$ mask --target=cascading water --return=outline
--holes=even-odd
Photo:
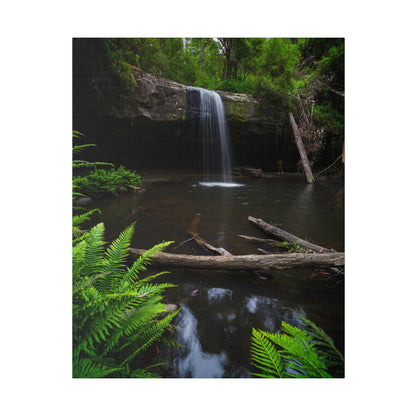
[[[204,176],[204,181],[199,184],[209,186],[241,186],[232,182],[231,169],[231,151],[227,125],[225,117],[224,107],[220,96],[217,92],[195,87],[187,87],[188,94],[189,98],[188,103],[188,111],[191,115],[191,118],[199,118],[199,134],[202,141],[202,153]],[[213,174],[220,174],[222,182],[211,181]]]

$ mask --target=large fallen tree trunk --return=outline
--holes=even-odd
[[[289,111],[289,118],[292,129],[294,134],[296,146],[297,146],[303,167],[306,177],[307,183],[313,183],[314,179],[307,155],[305,150],[301,136],[297,125],[292,113]]]
[[[191,269],[222,270],[276,270],[298,268],[335,267],[344,265],[344,253],[334,253],[310,254],[298,253],[282,254],[260,255],[200,256],[164,253],[156,253],[152,258],[152,263],[166,267],[175,267]],[[130,254],[136,258],[144,254],[146,250],[130,248]]]
[[[314,244],[300,238],[283,230],[264,221],[260,218],[256,218],[249,216],[248,219],[249,222],[263,230],[267,234],[272,236],[280,240],[286,241],[292,244],[298,245],[299,247],[307,250],[311,250],[317,253],[324,253],[335,252],[335,250],[325,248]]]

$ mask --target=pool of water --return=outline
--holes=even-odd
[[[118,233],[132,222],[136,222],[132,247],[145,249],[163,241],[175,241],[166,251],[174,253],[201,255],[208,254],[191,239],[188,232],[194,219],[198,218],[199,235],[211,244],[222,247],[234,254],[260,254],[258,245],[243,239],[237,235],[248,235],[265,238],[264,234],[247,221],[248,216],[258,217],[304,239],[338,251],[344,251],[344,183],[324,183],[306,184],[301,177],[282,177],[277,178],[235,180],[242,186],[204,186],[197,180],[190,178],[148,186],[145,192],[92,202],[89,207],[99,208],[102,214],[94,218],[105,223],[107,241],[116,237]],[[250,377],[250,339],[252,328],[277,331],[282,320],[302,328],[302,323],[294,311],[301,313],[324,329],[340,350],[344,351],[344,281],[332,279],[316,270],[294,270],[264,273],[260,275],[250,272],[205,271],[172,269],[170,274],[162,278],[178,286],[166,291],[165,303],[174,303],[182,308],[175,321],[177,330],[175,335],[182,348],[178,349],[161,345],[153,346],[149,354],[168,361],[170,365],[161,370],[162,377]]]

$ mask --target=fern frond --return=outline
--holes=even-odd
[[[83,223],[83,222],[88,221],[90,220],[90,216],[94,213],[97,212],[101,214],[101,212],[100,210],[96,208],[97,209],[93,209],[85,213],[78,215],[72,217],[72,226],[75,227],[76,227]]]
[[[103,162],[90,162],[83,160],[73,160],[72,163],[72,167],[75,168],[90,167],[105,166],[109,166],[113,167],[115,166],[111,163]]]
[[[157,253],[163,250],[168,246],[174,242],[172,241],[168,241],[156,245],[141,255],[126,272],[122,278],[121,287],[126,288],[131,284],[138,279],[138,271],[146,271],[146,265],[151,262],[151,257]],[[145,279],[142,279],[141,282],[143,283],[154,279],[162,274],[165,274],[169,272],[163,272],[156,275],[150,276]]]
[[[120,370],[120,368],[109,367],[102,364],[94,361],[89,358],[81,358],[73,362],[73,378],[103,378],[107,376]]]
[[[82,145],[77,145],[72,147],[72,152],[75,154],[80,152],[86,148],[89,147],[95,147],[98,145],[94,144],[84,144]]]
[[[125,274],[122,279],[120,286],[120,291],[126,290],[134,285],[135,288],[137,289],[144,284],[152,281],[162,275],[168,274],[171,272],[165,271],[158,273],[139,280],[138,272],[147,270],[142,264],[136,264],[138,265],[133,264],[132,268],[128,268]]]
[[[72,253],[73,275],[74,280],[80,276],[80,271],[84,265],[85,259],[86,242],[85,241],[81,241],[76,243],[72,249]]]
[[[85,136],[84,134],[76,130],[73,130],[72,133],[72,137],[75,138],[80,138]]]
[[[144,369],[137,369],[130,373],[131,377],[136,378],[161,378],[160,376],[154,373],[148,371]]]
[[[332,339],[327,335],[323,329],[319,327],[313,322],[302,315],[298,314],[303,321],[310,329],[316,345],[319,345],[327,349],[330,356],[334,356],[334,358],[329,360],[344,363],[344,358],[340,351],[336,348],[334,343]]]
[[[83,271],[84,275],[94,275],[100,272],[100,262],[101,264],[104,248],[104,227],[103,223],[99,223],[91,229],[87,236],[85,240],[87,241],[85,252],[85,263]]]
[[[137,342],[139,336],[142,343],[139,347],[124,360],[122,364],[130,361],[136,357],[140,353],[148,348],[152,343],[161,338],[164,332],[179,311],[176,311],[167,315],[163,318],[157,321],[151,326],[146,326],[141,334],[137,334],[131,342],[130,340],[130,344]]]
[[[152,256],[161,251],[171,244],[175,242],[173,241],[166,241],[168,242],[163,242],[156,245],[141,255],[141,256],[135,261],[145,265],[149,263],[150,263],[151,259]]]
[[[284,349],[281,353],[285,358],[288,367],[297,372],[294,376],[322,377],[325,378],[331,376],[326,372],[327,368],[324,361],[325,357],[318,351],[312,341],[312,337],[307,334],[307,332],[292,326],[283,321],[282,324],[282,330],[287,334],[272,334],[264,332],[265,336]]]
[[[263,371],[261,374],[252,374],[254,375],[258,375],[262,377],[276,377],[281,378],[286,377],[286,372],[285,367],[277,350],[267,338],[262,331],[259,331],[253,328],[252,333],[252,341],[251,356],[254,366]]]
[[[113,331],[107,341],[104,351],[105,354],[113,350],[121,351],[126,350],[130,350],[133,345],[137,350],[137,347],[145,342],[149,337],[147,333],[149,327],[155,323],[157,323],[160,315],[166,313],[164,304],[160,303],[161,297],[153,297],[149,294],[145,300],[139,305],[130,304],[130,308],[124,311],[124,315],[121,320],[120,325],[117,329]],[[175,310],[174,315],[172,313],[171,320],[178,313]],[[118,347],[119,341],[123,338],[123,343]]]
[[[107,279],[111,278],[115,276],[120,277],[124,272],[124,263],[128,255],[128,251],[130,244],[131,239],[134,232],[135,223],[133,223],[120,233],[118,237],[114,240],[107,249],[106,253],[105,258],[102,264],[102,269],[103,273],[107,273]]]

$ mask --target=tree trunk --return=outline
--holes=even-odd
[[[259,218],[256,218],[249,216],[248,219],[249,222],[263,230],[267,234],[272,236],[280,240],[286,241],[292,244],[298,244],[300,248],[312,251],[318,253],[324,253],[335,252],[335,250],[329,249],[316,245],[278,228],[266,222]]]
[[[342,161],[345,165],[345,141],[344,139],[343,145],[342,160]]]
[[[307,182],[309,183],[313,183],[314,179],[307,155],[305,150],[299,130],[295,120],[292,113],[289,111],[289,118],[290,122],[295,138],[295,142],[297,146],[305,173]]]
[[[344,253],[330,253],[314,254],[294,253],[286,254],[221,256],[199,256],[165,253],[157,253],[152,258],[152,263],[166,267],[175,267],[189,269],[222,270],[277,270],[297,268],[335,267],[344,265]],[[128,250],[135,259],[144,254],[146,250],[131,248]]]
[[[202,37],[200,42],[201,54],[201,72],[204,73],[204,57],[205,45],[205,41]]]

